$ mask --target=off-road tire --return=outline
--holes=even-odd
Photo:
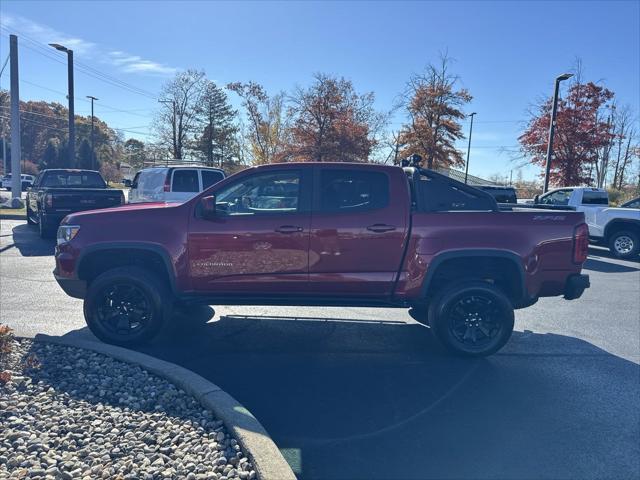
[[[170,290],[166,284],[151,272],[140,267],[129,266],[115,268],[102,273],[90,283],[84,301],[84,314],[86,323],[94,335],[104,342],[122,346],[132,346],[150,342],[157,337],[170,321],[172,314],[174,301]],[[127,288],[137,294],[133,298],[141,298],[143,303],[137,302],[138,310],[148,312],[142,325],[139,329],[119,329],[106,319],[115,317],[105,315],[105,310],[113,309],[113,305],[126,303],[126,298],[121,303],[113,300],[119,296],[113,293],[117,288],[126,292]],[[135,311],[135,306],[128,308],[131,312]],[[120,297],[127,297],[126,293],[122,293]]]
[[[457,355],[475,357],[488,356],[500,350],[508,341],[512,333],[514,325],[514,310],[511,302],[504,292],[491,283],[480,281],[469,281],[452,284],[445,287],[436,294],[430,303],[428,316],[430,325],[437,337],[448,351]],[[475,343],[478,337],[482,337],[482,342]]]

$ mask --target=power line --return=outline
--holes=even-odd
[[[54,127],[48,124],[43,123],[27,118],[21,118],[21,121],[29,122],[30,123],[50,129],[62,131],[68,131],[68,128],[64,128]],[[10,116],[0,115],[0,118],[10,120]]]
[[[150,116],[137,113],[137,111],[143,111],[143,109],[135,110],[126,110],[117,108],[101,102],[101,107],[111,111],[116,112],[123,113],[144,118],[148,118]],[[20,81],[25,83],[60,95],[67,99],[67,94],[64,92],[46,87],[42,85],[26,80],[23,77]],[[84,101],[82,102],[90,103],[90,101],[82,97],[73,97],[77,100]],[[153,111],[150,108],[149,111]]]
[[[104,82],[142,96],[155,100],[157,99],[157,95],[144,89],[128,83],[113,76],[105,73],[80,61],[76,60],[75,65],[80,72],[88,76],[95,78]],[[60,59],[59,54],[50,50],[49,47],[35,40],[15,29],[0,25],[0,28],[19,35],[34,46],[23,44],[24,47],[54,61],[66,65],[66,62]]]

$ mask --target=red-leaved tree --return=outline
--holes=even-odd
[[[613,92],[592,82],[582,83],[578,77],[569,88],[566,96],[558,101],[558,107],[551,163],[550,184],[558,186],[594,184],[593,172],[603,148],[607,147],[612,141],[611,126],[608,121],[608,103],[614,96]],[[519,138],[522,152],[531,158],[531,162],[545,168],[552,103],[552,99],[547,99],[534,112],[525,131]]]

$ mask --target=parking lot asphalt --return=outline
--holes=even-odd
[[[504,350],[487,359],[468,360],[446,356],[435,344],[427,328],[413,321],[404,310],[355,308],[220,307],[207,324],[191,330],[179,329],[140,351],[180,364],[211,380],[243,403],[263,424],[299,476],[306,479],[541,478],[638,479],[640,461],[640,262],[613,260],[606,250],[593,248],[584,269],[591,277],[592,286],[580,300],[568,302],[559,298],[541,299],[536,305],[516,312],[516,332]],[[0,220],[0,320],[24,335],[42,334],[92,336],[84,326],[81,301],[66,297],[53,280],[53,243],[40,240],[33,229],[19,221]]]

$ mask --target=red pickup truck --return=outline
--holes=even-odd
[[[218,183],[183,204],[152,203],[67,215],[58,231],[55,277],[67,294],[84,300],[84,314],[91,331],[103,341],[127,346],[153,339],[172,318],[172,308],[201,304],[221,304],[369,306],[412,308],[420,320],[429,326],[448,349],[459,354],[476,356],[494,353],[508,341],[514,327],[514,309],[530,306],[540,297],[562,295],[569,300],[578,298],[589,285],[589,277],[580,273],[587,255],[588,230],[582,213],[563,211],[500,211],[492,195],[422,168],[346,163],[295,163],[268,165],[247,169]]]

